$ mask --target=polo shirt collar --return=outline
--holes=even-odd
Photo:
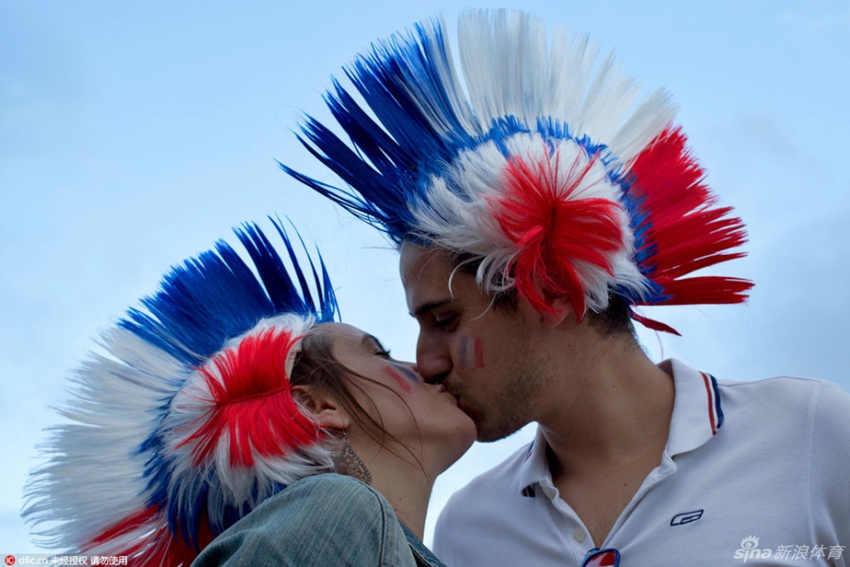
[[[547,451],[547,444],[541,428],[538,426],[535,437],[525,454],[523,463],[520,470],[519,479],[519,489],[523,496],[535,496],[534,491],[534,487],[535,483],[539,483],[543,486],[547,486],[552,485],[552,480],[551,473],[548,466]]]
[[[716,379],[708,374],[695,370],[675,359],[662,361],[659,366],[674,377],[675,395],[669,436],[666,451],[670,457],[699,448],[716,434],[723,422],[723,413]]]
[[[665,452],[670,457],[696,449],[704,444],[716,434],[723,422],[723,414],[716,380],[710,375],[693,369],[675,359],[669,359],[660,363],[659,367],[673,376],[675,393],[669,436]],[[520,469],[518,490],[525,496],[533,496],[535,482],[545,487],[552,485],[551,473],[548,466],[547,445],[542,429],[538,427],[534,440],[526,451],[523,464]]]

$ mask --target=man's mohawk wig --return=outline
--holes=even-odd
[[[613,293],[630,305],[741,303],[752,283],[737,278],[713,276],[684,277],[701,268],[745,255],[735,249],[747,240],[741,219],[730,216],[731,208],[715,206],[715,198],[703,181],[704,173],[686,147],[686,136],[672,122],[676,109],[661,89],[635,104],[639,89],[609,56],[599,63],[597,47],[586,39],[569,40],[561,29],[549,38],[544,23],[524,13],[499,11],[470,13],[458,21],[459,74],[441,20],[426,21],[373,47],[344,70],[366,106],[362,105],[337,81],[324,98],[349,143],[309,116],[301,139],[307,149],[349,186],[337,188],[282,166],[286,172],[386,233],[397,244],[406,239],[446,248],[477,264],[477,278],[490,293],[514,289],[540,310],[552,309],[539,292],[568,298],[580,320],[588,310],[604,312]],[[666,325],[632,314],[650,328],[673,331]]]
[[[95,355],[77,371],[75,396],[63,413],[70,423],[56,427],[47,449],[52,459],[31,478],[24,517],[32,523],[49,522],[44,544],[73,555],[127,556],[130,565],[187,566],[210,541],[266,499],[304,476],[332,470],[332,456],[325,433],[300,410],[290,392],[289,376],[300,339],[315,323],[335,320],[337,303],[323,263],[304,274],[281,223],[275,223],[292,271],[256,224],[246,225],[236,233],[251,260],[255,271],[225,242],[174,269],[163,279],[159,293],[141,300],[144,310],[133,309],[101,338],[107,356]]]

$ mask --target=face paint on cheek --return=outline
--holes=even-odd
[[[469,364],[467,359],[469,338],[466,336],[461,336],[458,354],[458,363],[459,369],[464,370],[468,368]]]
[[[484,363],[483,342],[480,338],[476,338],[474,345],[474,362],[475,368],[484,368]]]
[[[400,388],[407,393],[411,393],[411,387],[409,383],[396,372],[393,368],[389,367],[384,367],[383,370],[389,377],[396,381]]]
[[[390,361],[390,365],[403,376],[413,383],[416,383],[421,381],[420,377],[410,368],[404,365],[391,362]]]

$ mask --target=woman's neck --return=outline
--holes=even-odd
[[[380,455],[367,464],[372,474],[372,487],[382,494],[392,506],[399,520],[406,526],[421,540],[423,536],[426,515],[434,481],[418,465],[405,462],[394,455],[389,458],[382,458],[388,452],[382,451],[384,455]]]

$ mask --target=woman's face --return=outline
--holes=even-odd
[[[440,473],[462,456],[475,440],[476,432],[474,423],[457,405],[457,400],[444,386],[426,383],[415,369],[415,364],[393,360],[375,337],[352,326],[340,323],[322,324],[322,331],[331,341],[333,354],[337,361],[356,374],[368,378],[357,383],[366,391],[368,399],[364,399],[357,387],[351,389],[352,393],[363,408],[382,425],[384,430],[417,454],[436,469],[435,474]],[[356,375],[351,380],[358,380]]]

